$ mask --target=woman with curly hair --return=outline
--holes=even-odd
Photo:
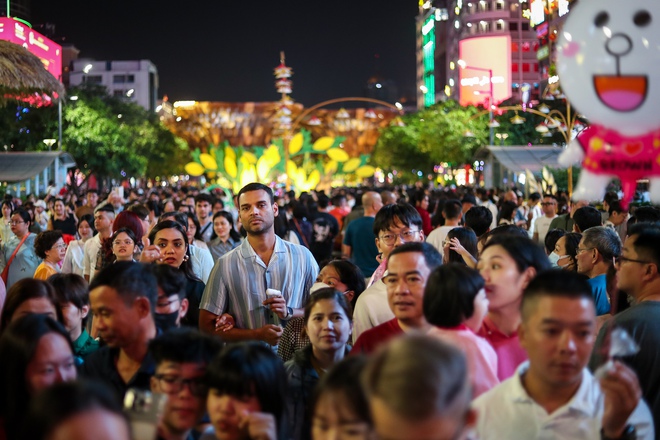
[[[46,280],[52,275],[60,273],[60,264],[64,259],[67,247],[64,241],[62,232],[58,230],[56,231],[45,231],[38,234],[34,242],[34,247],[36,255],[43,260],[34,273],[33,278],[42,280]]]

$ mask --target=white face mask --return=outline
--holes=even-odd
[[[566,255],[560,256],[554,252],[552,252],[548,257],[552,266],[553,267],[562,268],[566,266],[561,266],[557,263],[561,260],[569,257],[569,255]]]
[[[316,281],[311,287],[310,290],[310,294],[315,292],[323,288],[327,288],[331,287],[327,284],[320,282]]]
[[[348,198],[347,203],[350,208],[353,208],[355,204],[355,199],[349,199]]]

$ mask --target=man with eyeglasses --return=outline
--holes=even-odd
[[[431,327],[426,320],[423,311],[423,300],[425,287],[429,276],[434,269],[442,264],[442,258],[438,251],[430,244],[423,242],[419,243],[407,243],[393,250],[389,257],[387,266],[388,272],[383,281],[386,286],[388,305],[395,318],[362,333],[355,342],[352,353],[371,353],[384,342],[405,333],[426,333]]]
[[[606,275],[614,264],[615,258],[619,257],[621,253],[621,243],[617,233],[613,229],[602,226],[597,226],[585,230],[578,245],[576,256],[577,272],[590,278],[588,281],[592,289],[592,294],[596,307],[596,312],[598,316],[610,313],[610,303],[608,299]]]
[[[660,276],[660,226],[656,223],[638,223],[630,227],[620,256],[616,261],[618,276],[617,287],[634,299],[635,305],[612,317],[612,325],[622,328],[630,335],[639,346],[639,352],[623,359],[637,374],[644,398],[651,409],[655,427],[660,426],[660,349]],[[607,323],[600,331],[591,357],[590,368],[593,370],[602,364],[609,351],[611,326]]]
[[[533,227],[533,240],[537,243],[543,244],[551,223],[557,216],[557,198],[551,194],[544,194],[541,207],[543,215],[534,220]]]
[[[357,299],[354,312],[353,341],[356,341],[360,334],[367,330],[394,318],[387,301],[387,291],[384,284],[380,281],[384,275],[387,267],[387,261],[390,254],[397,247],[408,242],[424,242],[424,234],[422,230],[422,219],[415,207],[406,203],[388,205],[380,209],[374,220],[373,231],[375,238],[375,244],[380,254],[380,263],[369,282],[369,286]]]
[[[182,328],[169,331],[151,341],[149,345],[149,352],[156,364],[155,374],[151,378],[151,392],[167,394],[167,400],[157,427],[159,440],[189,440],[196,438],[193,434],[193,430],[200,422],[205,413],[206,391],[203,381],[207,365],[213,357],[221,348],[219,340],[203,334],[196,330],[188,328]]]

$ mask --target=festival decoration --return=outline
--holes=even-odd
[[[310,131],[303,130],[293,137],[289,144],[289,160],[285,163],[284,145],[282,139],[276,139],[269,147],[255,147],[248,149],[241,147],[232,147],[226,142],[220,145],[209,145],[207,154],[197,149],[192,153],[193,161],[185,165],[185,172],[192,176],[206,175],[218,184],[238,192],[245,184],[255,181],[267,183],[276,179],[286,172],[297,191],[311,191],[324,179],[355,176],[359,178],[372,177],[376,169],[368,164],[371,155],[350,158],[341,147],[344,137],[322,137],[313,142]]]
[[[624,196],[622,203],[625,207],[632,200],[638,179],[650,178],[651,200],[656,203],[660,202],[660,121],[658,114],[660,107],[660,42],[660,2],[644,0],[583,0],[568,16],[558,39],[558,71],[562,89],[569,100],[591,121],[591,126],[581,132],[559,157],[559,163],[565,167],[581,160],[583,167],[578,185],[573,195],[573,199],[601,200],[611,179],[616,177],[621,180]]]

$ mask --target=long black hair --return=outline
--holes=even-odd
[[[8,439],[20,438],[16,435],[22,427],[22,423],[25,418],[31,398],[31,393],[28,387],[25,374],[29,363],[36,353],[39,342],[43,336],[52,332],[60,335],[67,341],[73,357],[73,345],[67,331],[62,325],[51,318],[40,314],[32,314],[25,316],[14,322],[5,330],[0,338],[0,385],[0,415],[4,420]]]
[[[287,396],[287,376],[282,362],[272,350],[265,346],[254,342],[245,342],[226,346],[208,366],[205,381],[208,387],[216,390],[221,394],[226,394],[237,397],[255,396],[259,401],[262,412],[271,414],[276,418],[278,438],[285,438],[283,434],[287,432],[286,400]]]
[[[156,234],[162,230],[167,229],[175,229],[182,234],[186,247],[186,257],[179,268],[186,276],[187,278],[200,281],[194,273],[192,269],[192,264],[190,260],[190,246],[185,228],[178,222],[173,220],[164,220],[156,224],[151,230],[149,234],[149,239],[151,243],[155,242]]]
[[[236,230],[234,226],[234,220],[232,214],[226,211],[222,210],[215,213],[212,218],[213,222],[214,222],[216,218],[220,217],[224,217],[228,221],[231,226],[230,231],[230,238],[237,242],[242,239],[241,235]],[[212,240],[218,237],[214,229],[211,236],[211,240]]]
[[[448,328],[458,326],[465,320],[470,318],[474,312],[474,299],[486,283],[477,270],[470,268],[463,264],[455,263],[450,263],[438,267],[431,273],[428,279],[424,293],[423,302],[424,315],[429,323],[435,326]]]

